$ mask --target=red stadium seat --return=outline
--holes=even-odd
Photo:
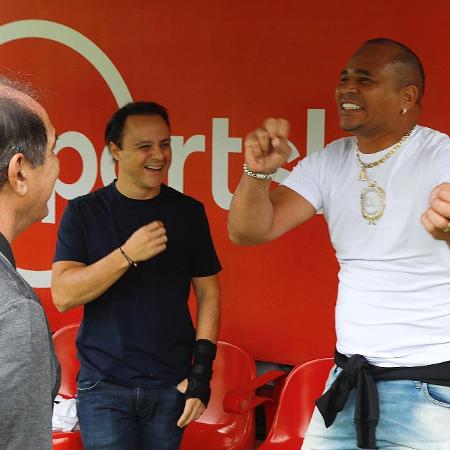
[[[289,374],[280,395],[279,402],[273,423],[270,431],[266,439],[259,450],[300,450],[314,407],[314,401],[323,393],[325,382],[334,363],[332,358],[325,358],[310,361],[295,367]]]
[[[55,351],[61,365],[61,384],[59,394],[65,397],[75,397],[77,388],[76,377],[79,370],[79,363],[77,358],[75,342],[79,326],[79,324],[71,324],[65,326],[53,334]],[[81,436],[78,430],[73,432],[53,432],[53,450],[83,450]]]
[[[223,408],[223,399],[227,392],[243,384],[247,384],[255,378],[255,364],[253,359],[241,349],[231,344],[219,341],[218,344],[217,355],[213,368],[213,377],[211,382],[212,392],[211,399],[207,409],[199,419],[188,426],[184,434],[180,450],[253,450],[255,443],[255,420],[253,407],[239,414],[225,412]],[[76,378],[79,368],[79,363],[77,359],[75,342],[78,330],[79,324],[70,324],[60,329],[53,335],[56,354],[60,360],[62,372],[60,394],[66,397],[74,397],[76,393]],[[53,432],[53,450],[82,450],[82,444],[79,432]]]
[[[216,358],[213,367],[213,375],[211,383],[212,393],[208,407],[202,416],[196,421],[191,423],[186,429],[181,443],[180,450],[253,450],[255,445],[255,417],[253,408],[248,408],[244,413],[225,412],[223,405],[224,398],[227,392],[248,383],[255,378],[255,362],[248,354],[238,347],[228,343],[219,341]]]
[[[76,431],[77,432],[53,432],[53,450],[81,450],[83,449],[80,432]]]
[[[63,327],[53,334],[53,338],[55,351],[61,365],[61,385],[58,393],[65,397],[76,397],[77,387],[76,377],[78,373],[80,365],[77,358],[77,352],[75,343],[78,331],[79,325],[77,322]]]
[[[271,370],[247,382],[242,383],[236,388],[227,392],[224,398],[223,405],[226,412],[241,414],[245,414],[259,405],[263,405],[265,414],[266,427],[269,428],[273,421],[280,392],[288,372],[281,370]],[[268,387],[272,382],[273,384],[270,388]]]

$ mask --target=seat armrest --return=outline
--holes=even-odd
[[[223,402],[224,412],[243,414],[265,402],[274,402],[274,398],[269,397],[256,396],[255,390],[262,387],[272,381],[278,380],[288,375],[288,372],[280,370],[271,370],[245,384],[226,393]]]

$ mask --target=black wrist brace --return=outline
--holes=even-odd
[[[216,355],[217,347],[214,343],[206,339],[199,339],[194,343],[193,358],[193,366],[190,374],[188,378],[188,386],[186,392],[186,398],[198,398],[203,402],[206,408],[209,401],[211,393],[210,386],[210,382],[212,375],[212,365]]]

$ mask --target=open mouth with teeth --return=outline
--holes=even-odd
[[[341,110],[346,112],[359,111],[363,109],[363,107],[354,103],[346,102],[345,103],[341,103]]]
[[[158,172],[162,170],[163,166],[164,165],[158,164],[160,165],[154,164],[145,164],[144,167],[146,169],[154,172]]]

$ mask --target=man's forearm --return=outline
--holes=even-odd
[[[231,241],[237,244],[247,245],[261,243],[269,240],[273,217],[273,206],[269,196],[270,181],[266,180],[259,180],[244,175],[241,180],[234,194],[231,204],[228,219],[228,230]]]
[[[220,311],[219,300],[209,299],[209,300],[199,303],[197,314],[196,339],[207,339],[215,343],[218,338],[220,323]]]
[[[220,288],[217,274],[212,276],[200,277],[196,277],[192,279],[192,282],[196,296],[197,306],[196,339],[207,339],[215,343],[217,341],[220,324]]]
[[[52,284],[51,289],[54,304],[60,312],[64,312],[73,308],[90,302],[96,299],[114,284],[131,267],[120,251],[120,249],[116,249],[108,255],[95,263],[88,266],[80,264],[79,266],[70,265],[70,262],[64,261],[58,262],[54,264],[52,272]]]

